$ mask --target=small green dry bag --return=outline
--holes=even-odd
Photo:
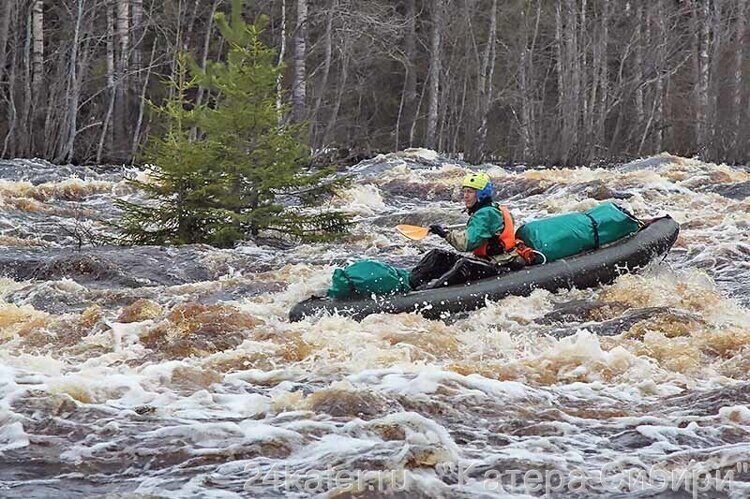
[[[333,274],[331,287],[327,290],[327,295],[332,298],[341,299],[358,295],[364,296],[403,293],[411,291],[411,287],[409,283],[410,271],[376,261],[364,259],[354,263],[343,269],[336,269]]]

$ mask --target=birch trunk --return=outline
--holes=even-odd
[[[599,78],[600,90],[598,100],[598,108],[595,138],[595,143],[601,146],[605,144],[605,126],[608,108],[609,90],[608,54],[609,48],[609,34],[610,0],[601,0],[602,11],[601,28],[601,40],[600,44],[601,56],[599,70]]]
[[[524,161],[528,160],[529,156],[530,136],[529,132],[530,120],[529,88],[528,59],[529,59],[528,48],[527,30],[525,28],[522,35],[522,44],[518,69],[518,81],[521,100],[521,119],[520,125],[521,155]],[[524,11],[524,28],[527,27],[527,17]]]
[[[32,44],[33,40],[32,19],[32,15],[25,15],[25,26],[26,36],[22,38],[24,40],[22,60],[22,74],[21,79],[23,86],[23,97],[20,124],[19,129],[14,142],[14,155],[29,155],[31,152],[31,133],[33,130],[33,125],[30,121],[33,100],[32,85]]]
[[[722,3],[716,0],[713,4],[713,11],[707,21],[711,33],[710,42],[711,51],[709,57],[709,72],[707,112],[707,123],[706,138],[708,142],[707,147],[710,157],[717,157],[721,154],[725,154],[725,150],[720,146],[718,133],[721,129],[720,124],[720,113],[718,108],[719,102],[718,96],[722,89],[722,82],[720,79],[720,73],[722,34],[724,30],[722,24]]]
[[[44,42],[43,19],[43,0],[34,0],[32,8],[32,34],[33,42],[32,55],[33,59],[32,64],[32,81],[33,97],[37,105],[40,104],[40,94],[43,82],[44,62]]]
[[[601,26],[595,26],[593,18],[591,30],[595,34],[590,38],[593,42],[592,53],[592,58],[590,70],[590,77],[591,81],[589,94],[583,97],[587,104],[587,111],[584,122],[583,139],[586,145],[586,162],[590,162],[594,157],[596,147],[597,143],[594,131],[594,119],[597,114],[597,97],[600,85],[600,71],[602,56],[602,39]]]
[[[568,93],[567,70],[568,66],[565,57],[567,51],[564,45],[563,30],[562,2],[558,1],[556,4],[555,15],[555,43],[556,57],[557,87],[558,121],[560,125],[558,148],[558,160],[563,163],[567,163],[567,153],[570,139],[569,118],[567,115],[567,91]]]
[[[348,77],[349,61],[350,57],[348,43],[344,42],[342,49],[343,55],[341,66],[340,80],[334,105],[321,141],[321,146],[324,146],[328,144],[329,137],[333,131],[339,112]]]
[[[154,61],[157,44],[153,44],[152,47],[149,63],[146,69],[146,72],[142,81],[138,112],[134,129],[133,137],[133,141],[131,145],[131,163],[136,156],[140,143],[141,131],[143,124],[144,109],[147,97],[146,94],[151,72],[154,65]]]
[[[738,0],[737,10],[738,9],[736,25],[736,47],[734,62],[733,100],[733,114],[732,118],[733,128],[733,155],[735,160],[738,161],[742,158],[742,153],[747,154],[747,150],[743,151],[742,139],[744,135],[741,126],[744,113],[742,105],[742,91],[744,87],[743,80],[743,71],[747,17],[747,0]]]
[[[478,104],[477,113],[479,117],[479,126],[475,135],[475,142],[472,156],[476,161],[481,161],[486,147],[486,142],[489,111],[492,105],[493,93],[493,79],[494,75],[497,29],[497,0],[493,0],[490,15],[490,24],[487,44],[483,53],[478,88]]]
[[[657,61],[657,71],[656,94],[655,99],[657,100],[656,111],[656,128],[654,153],[658,153],[662,152],[664,145],[664,101],[666,89],[667,67],[667,45],[669,42],[668,33],[666,28],[665,9],[662,0],[656,1],[656,10],[655,14],[658,36]]]
[[[567,115],[570,122],[568,128],[570,132],[570,140],[566,155],[566,163],[570,155],[571,149],[576,152],[578,148],[578,135],[580,130],[579,126],[582,106],[580,98],[581,92],[581,55],[578,50],[579,28],[577,3],[576,0],[568,0],[568,56],[570,61],[571,75],[570,74],[571,88],[568,97],[568,106]]]
[[[405,49],[407,61],[404,88],[404,107],[403,114],[405,118],[403,122],[404,137],[408,137],[408,141],[400,145],[399,148],[406,146],[411,147],[414,143],[414,138],[416,118],[417,85],[416,62],[417,57],[416,12],[415,0],[406,0],[406,23]]]
[[[640,128],[644,121],[644,106],[643,83],[643,52],[646,48],[643,42],[643,31],[642,27],[643,21],[643,6],[639,3],[637,8],[635,17],[636,31],[636,44],[634,62],[635,86],[635,109],[636,127]]]
[[[144,33],[142,24],[143,14],[143,0],[132,0],[132,31],[133,37],[132,68],[139,76],[136,80],[140,80],[140,72],[142,65],[142,42]]]
[[[558,89],[558,102],[561,127],[559,143],[559,161],[564,164],[568,163],[571,150],[573,146],[577,113],[574,100],[577,90],[575,82],[575,59],[577,55],[574,51],[577,31],[574,19],[577,15],[575,7],[572,0],[565,0],[565,13],[563,13],[562,2],[558,2],[556,9],[555,38],[557,55]]]
[[[129,67],[130,32],[129,21],[129,0],[117,0],[116,33],[118,48],[118,66],[117,64],[118,75],[122,78]]]
[[[185,36],[184,43],[185,50],[189,50],[193,41],[193,37],[197,35],[195,28],[195,22],[198,18],[198,12],[203,0],[195,0],[192,10],[188,17],[186,24]]]
[[[116,23],[116,31],[117,47],[115,93],[116,93],[113,125],[115,152],[115,156],[121,159],[125,152],[129,150],[127,143],[128,134],[127,129],[129,111],[128,94],[128,82],[130,39],[129,12],[129,0],[117,0]]]
[[[441,46],[442,44],[443,0],[433,0],[431,7],[431,18],[432,26],[430,50],[430,59],[428,107],[425,142],[426,148],[435,148],[437,141],[436,135],[438,122],[439,94],[440,90],[439,81],[441,70]]]
[[[213,0],[205,35],[201,52],[200,67],[205,70],[207,66],[208,57],[210,45],[210,41],[212,37],[214,17],[219,6],[223,0]],[[205,94],[205,89],[202,85],[198,90],[196,101],[196,105],[199,106],[202,104]],[[277,77],[277,85],[279,84],[279,80]],[[153,59],[153,53],[152,51],[151,59]],[[277,109],[278,107],[278,100],[277,102]]]
[[[113,30],[114,18],[113,6],[110,0],[106,6],[107,31],[106,42],[106,49],[107,87],[109,95],[109,102],[106,114],[104,119],[97,149],[96,162],[100,164],[106,139],[108,151],[112,151],[112,136],[110,124],[114,108],[116,95],[115,91],[114,34]]]
[[[213,0],[203,44],[202,53],[200,61],[200,66],[204,71],[207,66],[208,55],[213,28],[213,20],[219,5],[224,0]],[[204,86],[199,86],[194,106],[198,107],[202,105],[206,90]],[[197,136],[197,127],[190,128],[190,139],[194,141]],[[142,105],[140,105],[138,123],[142,120]],[[277,93],[277,110],[280,109],[279,105],[280,94]],[[277,79],[277,87],[280,83],[280,73]],[[151,59],[153,62],[154,54],[152,49]],[[141,96],[141,101],[144,99]],[[149,72],[150,75],[150,67]]]
[[[324,96],[328,87],[328,82],[332,58],[332,48],[333,44],[332,39],[333,16],[338,6],[336,1],[334,0],[330,7],[326,17],[326,28],[324,38],[324,60],[323,73],[317,94],[314,107],[311,116],[311,125],[313,128],[312,138],[316,136],[320,127],[319,122],[318,115],[322,102]]]
[[[0,81],[2,81],[5,70],[7,58],[6,51],[11,17],[15,4],[15,0],[4,0],[0,9]]]
[[[67,117],[65,130],[67,136],[62,149],[58,154],[56,161],[69,161],[73,158],[77,126],[77,119],[80,90],[80,83],[78,71],[78,55],[80,35],[84,12],[85,0],[77,0],[76,5],[76,11],[75,24],[70,58],[68,88],[66,92],[67,108]]]
[[[696,18],[698,22],[699,34],[699,53],[696,55],[698,59],[698,76],[695,89],[697,109],[696,112],[697,146],[699,151],[704,152],[708,141],[707,124],[709,74],[709,26],[708,22],[709,12],[709,5],[707,1],[699,1],[694,4]]]
[[[542,0],[538,0],[536,10],[533,33],[530,48],[527,33],[527,27],[528,13],[524,13],[524,24],[523,45],[521,55],[519,81],[521,92],[521,153],[525,162],[531,161],[531,156],[538,153],[536,149],[536,133],[531,131],[534,124],[534,116],[536,112],[533,106],[531,97],[537,98],[538,90],[530,88],[534,78],[534,51],[539,33],[539,23],[542,12]]]
[[[43,141],[44,112],[44,61],[43,0],[33,0],[31,16],[31,37],[32,41],[31,52],[31,82],[30,91],[27,95],[28,101],[26,105],[27,116],[30,120],[27,132],[26,147],[27,154],[39,155],[36,150],[37,140]]]
[[[575,40],[575,54],[577,54],[575,60],[575,107],[576,117],[575,130],[576,130],[574,142],[576,145],[578,161],[588,154],[586,147],[586,125],[588,121],[589,108],[588,105],[588,96],[586,90],[588,83],[589,72],[587,34],[587,0],[581,0],[580,19],[576,19],[578,26],[577,36]]]
[[[464,121],[463,121],[467,98],[468,90],[469,73],[464,71],[461,98],[461,103],[459,108],[456,127],[457,129],[453,136],[451,153],[455,153],[459,152],[458,139],[459,139],[460,131],[464,125]]]
[[[281,67],[285,58],[286,44],[286,0],[281,0],[281,24],[280,47],[279,57],[277,67]],[[283,123],[282,100],[282,74],[279,72],[276,79],[276,101],[277,119],[279,124]],[[206,43],[210,42],[208,34],[206,38]]]
[[[4,136],[1,157],[5,157],[7,152],[12,156],[16,156],[16,150],[14,137],[18,121],[18,114],[16,106],[15,91],[15,86],[17,70],[17,63],[18,45],[14,44],[11,51],[10,66],[10,70],[8,76],[8,94],[9,96],[7,110],[7,132]],[[18,23],[18,31],[22,29],[20,23]]]
[[[294,41],[294,71],[292,87],[292,118],[294,122],[300,122],[305,119],[306,103],[306,54],[307,32],[307,0],[297,0],[297,16]]]

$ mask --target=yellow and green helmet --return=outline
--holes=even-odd
[[[483,172],[479,172],[475,173],[470,173],[463,177],[462,184],[461,183],[462,188],[471,188],[477,190],[477,200],[482,201],[487,198],[491,198],[493,193],[491,179],[489,175]]]

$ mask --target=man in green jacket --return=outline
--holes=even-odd
[[[524,261],[515,250],[515,232],[511,215],[504,207],[499,207],[493,204],[491,179],[485,172],[467,174],[462,181],[463,200],[470,217],[465,228],[449,231],[437,224],[430,226],[430,232],[442,237],[459,252],[473,252],[473,258],[447,250],[435,249],[428,252],[411,272],[410,283],[413,289],[428,289],[470,282],[524,267]]]

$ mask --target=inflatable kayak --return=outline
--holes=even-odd
[[[487,300],[499,300],[510,295],[528,296],[534,289],[544,289],[552,292],[563,289],[588,288],[613,282],[619,275],[635,271],[643,267],[656,257],[667,253],[676,240],[679,232],[679,224],[668,216],[651,221],[635,234],[593,251],[545,264],[535,265],[513,272],[462,285],[384,296],[363,297],[341,300],[319,297],[313,297],[295,305],[288,316],[292,322],[323,312],[336,313],[359,320],[373,313],[417,312],[428,318],[438,318],[445,314],[471,311],[485,306]]]

